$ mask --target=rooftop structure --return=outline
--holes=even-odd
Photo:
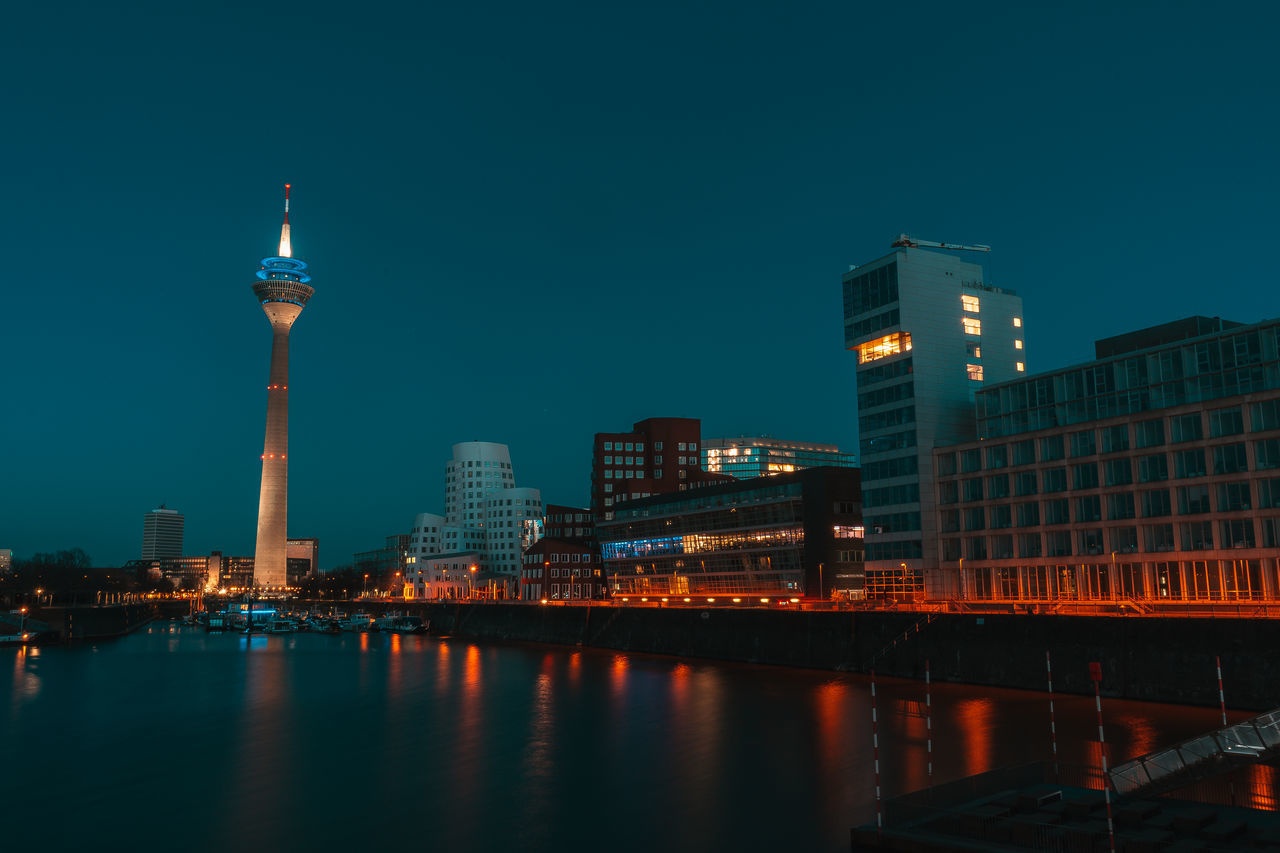
[[[841,450],[837,445],[781,440],[766,436],[745,437],[702,440],[702,467],[707,472],[727,475],[742,479],[788,473],[813,467],[827,466],[838,467],[857,467],[857,454]]]

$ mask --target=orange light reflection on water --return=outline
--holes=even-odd
[[[964,775],[975,775],[992,769],[993,758],[992,749],[992,729],[995,706],[992,700],[985,698],[963,699],[955,703],[952,716],[959,731],[965,762]]]

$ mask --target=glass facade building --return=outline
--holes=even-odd
[[[960,597],[1036,601],[1072,599],[1133,601],[1140,607],[1162,602],[1273,599],[1280,595],[1277,556],[1280,545],[1280,319],[1245,326],[1209,318],[1189,319],[1098,342],[1099,360],[983,389],[976,402],[980,439],[935,450],[941,571],[955,577]]]
[[[834,593],[851,597],[862,597],[862,531],[858,471],[839,468],[815,468],[805,471],[700,488],[630,501],[616,510],[613,519],[597,523],[608,584],[613,595],[744,595],[829,597]]]
[[[844,451],[835,445],[780,440],[769,437],[739,437],[720,439],[704,439],[702,443],[702,467],[709,473],[725,474],[741,479],[775,475],[824,466],[839,467],[856,467],[857,461],[856,454]]]

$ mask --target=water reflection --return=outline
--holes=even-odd
[[[5,849],[45,849],[47,828],[65,824],[58,849],[114,848],[101,834],[146,802],[148,831],[179,840],[185,851],[245,846],[321,850],[422,844],[483,853],[609,848],[624,851],[847,849],[849,825],[874,817],[868,682],[857,676],[548,647],[492,646],[431,638],[340,635],[237,636],[157,629],[98,646],[45,649],[40,659],[13,649],[11,696],[4,734],[7,761],[24,768],[25,777],[0,778],[0,799],[25,819],[6,828]],[[940,783],[983,770],[1049,757],[1047,695],[955,685],[933,685],[934,781]],[[887,798],[927,783],[922,683],[880,680],[882,782]],[[1217,711],[1111,701],[1104,706],[1115,761],[1218,727]],[[1059,743],[1064,763],[1096,763],[1096,717],[1091,696],[1059,698]],[[1276,775],[1270,768],[1253,768],[1234,785],[1240,803],[1274,805]],[[99,774],[65,772],[75,765],[112,768],[106,785]],[[76,803],[76,822],[60,820],[68,801]]]
[[[950,715],[957,726],[961,750],[964,758],[964,775],[974,775],[991,769],[994,756],[992,752],[992,733],[995,704],[988,698],[973,698],[958,701]]]

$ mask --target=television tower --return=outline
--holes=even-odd
[[[267,403],[267,414],[263,455],[254,573],[254,586],[282,590],[287,584],[286,571],[289,335],[292,326],[313,294],[306,263],[292,257],[288,216],[290,185],[286,183],[284,213],[278,256],[263,258],[253,289],[272,327],[272,342]]]

